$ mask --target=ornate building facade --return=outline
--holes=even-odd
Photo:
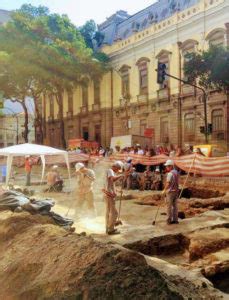
[[[119,11],[98,27],[104,35],[102,50],[111,58],[112,70],[99,81],[95,82],[89,81],[87,86],[77,88],[73,93],[65,93],[64,102],[64,112],[66,140],[81,137],[87,140],[100,142],[104,146],[109,146],[111,136],[116,136],[130,134],[143,136],[146,128],[152,129],[153,137],[153,144],[169,144],[180,145],[205,143],[205,137],[200,131],[200,126],[204,125],[203,97],[201,91],[168,77],[162,85],[157,85],[157,74],[155,70],[159,61],[165,63],[167,67],[167,72],[179,78],[184,78],[183,67],[186,53],[205,50],[211,44],[229,46],[229,0],[161,0],[132,16],[123,11]],[[208,91],[207,104],[208,123],[212,124],[213,131],[209,137],[210,143],[220,143],[227,145],[229,132],[229,106],[227,96],[217,91]],[[46,143],[55,146],[60,146],[60,129],[58,117],[58,109],[54,99],[46,96],[43,100],[43,116],[46,121],[45,125]]]

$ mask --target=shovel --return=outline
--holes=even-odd
[[[121,206],[122,202],[123,190],[121,190],[120,199],[119,204],[119,208],[117,222],[116,220],[115,226],[123,225],[122,221],[120,220]]]
[[[154,220],[152,223],[153,227],[154,226],[156,225],[156,221],[158,214],[159,211],[162,205],[163,204],[160,204],[157,209]],[[162,192],[161,194],[162,198],[164,195]]]

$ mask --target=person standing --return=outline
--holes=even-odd
[[[106,227],[106,233],[110,235],[115,234],[119,234],[120,232],[115,229],[115,225],[117,220],[118,214],[117,210],[115,206],[116,191],[115,190],[115,182],[124,176],[123,174],[117,175],[116,174],[120,171],[122,170],[123,166],[122,162],[117,161],[112,164],[111,168],[108,169],[106,173],[106,185],[104,189],[103,190],[105,197],[104,196],[106,207],[105,221]]]
[[[85,167],[86,166],[82,163],[77,163],[75,166],[75,170],[78,177],[78,188],[77,192],[78,196],[78,207],[82,210],[84,207],[85,204],[87,208],[87,214],[90,216],[94,216],[96,215],[94,201],[93,185],[95,180],[95,175],[94,171],[90,169]]]
[[[179,176],[178,171],[174,169],[174,162],[171,160],[167,160],[165,164],[166,169],[167,173],[167,177],[164,190],[163,189],[163,194],[166,194],[167,204],[167,217],[168,215],[167,223],[168,225],[173,224],[178,224],[178,207],[179,187]]]
[[[25,157],[25,164],[26,180],[26,186],[30,186],[31,184],[31,176],[32,166],[32,162],[29,155],[28,155],[26,156]]]

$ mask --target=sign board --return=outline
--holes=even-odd
[[[146,128],[144,132],[144,136],[147,137],[152,138],[154,135],[154,128]]]
[[[80,139],[72,139],[68,140],[68,147],[71,148],[76,148],[80,147],[87,148],[98,148],[99,146],[99,144],[97,142],[93,141],[85,141],[85,140],[78,138]]]
[[[69,148],[72,148],[81,147],[81,142],[82,144],[83,139],[70,139],[69,141],[68,139],[68,144]]]

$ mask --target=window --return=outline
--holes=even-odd
[[[86,141],[90,140],[89,139],[89,134],[88,127],[83,127],[82,130],[83,135],[82,133],[83,137],[83,139]]]
[[[73,112],[73,92],[74,91],[70,90],[68,92],[68,112]]]
[[[82,106],[88,106],[88,85],[83,85],[82,88]]]
[[[98,80],[94,81],[94,104],[100,104],[100,82],[101,81]]]
[[[147,57],[143,57],[138,60],[136,64],[138,66],[139,72],[139,94],[142,95],[147,95],[148,93],[148,62],[150,61]]]
[[[193,113],[189,113],[184,116],[184,140],[188,140],[186,141],[193,139],[193,138],[195,134],[195,118]]]
[[[96,124],[94,128],[95,132],[95,141],[99,143],[100,145],[101,141],[101,126],[99,123],[97,126]]]
[[[212,31],[207,35],[206,39],[209,43],[209,45],[216,46],[224,46],[225,42],[224,41],[225,30],[221,28],[217,28],[219,29],[216,29]]]
[[[54,99],[53,95],[51,95],[49,96],[50,110],[50,117],[54,117]]]
[[[224,129],[223,114],[223,110],[221,109],[216,109],[212,111],[212,128],[213,132],[223,131]]]
[[[129,69],[130,67],[126,65],[124,65],[120,70],[121,77],[122,83],[122,96],[128,96],[130,92],[129,79]]]
[[[69,125],[68,128],[68,139],[73,139],[74,137],[74,127],[71,125]]]
[[[161,142],[166,143],[170,142],[169,141],[169,137],[168,122],[168,117],[162,117],[160,121],[161,137]]]
[[[146,120],[140,120],[140,135],[143,136],[144,136],[145,130],[147,126],[147,124]]]
[[[193,53],[196,51],[196,47],[198,44],[198,42],[194,40],[188,40],[184,42],[183,42],[181,46],[182,56],[182,64],[184,67],[185,62],[188,62],[189,58],[187,56],[188,54]],[[182,69],[182,76],[183,80],[188,80],[188,79],[184,74],[183,67]]]

